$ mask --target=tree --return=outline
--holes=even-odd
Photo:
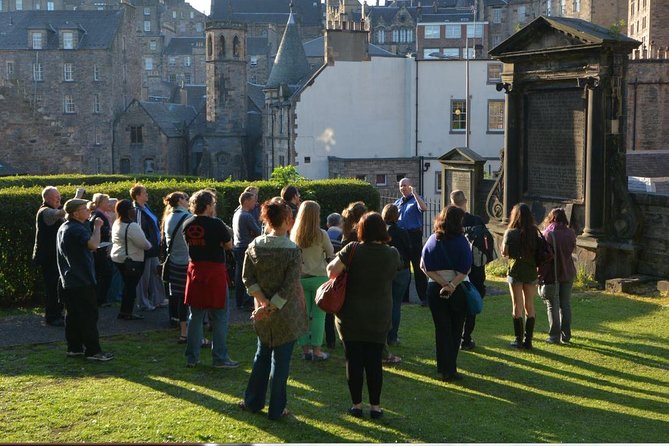
[[[305,178],[301,176],[293,165],[288,165],[286,166],[282,166],[276,167],[273,171],[271,175],[270,180],[274,181],[284,186],[293,183],[305,180]]]

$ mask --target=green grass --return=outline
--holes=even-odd
[[[306,363],[295,354],[292,364],[288,406],[295,416],[279,422],[270,422],[264,415],[241,412],[236,406],[246,386],[256,339],[250,326],[232,326],[229,343],[232,356],[243,364],[235,370],[216,370],[209,367],[210,353],[205,353],[197,369],[185,369],[182,346],[175,344],[176,332],[166,331],[102,339],[103,347],[114,352],[117,358],[106,364],[64,357],[64,343],[6,349],[0,352],[0,442],[211,442],[216,443],[301,442],[665,442],[669,436],[669,298],[625,297],[590,291],[574,297],[574,342],[572,346],[545,345],[546,319],[541,301],[537,298],[538,327],[534,351],[515,351],[508,347],[512,330],[509,295],[486,297],[484,313],[478,318],[475,334],[478,349],[459,355],[459,366],[466,379],[454,385],[437,381],[434,358],[433,327],[428,309],[414,305],[404,306],[401,330],[402,345],[392,350],[404,359],[400,366],[385,369],[382,403],[387,416],[375,423],[367,417],[359,421],[344,414],[350,403],[340,345],[327,363]],[[490,285],[504,289],[502,281]]]

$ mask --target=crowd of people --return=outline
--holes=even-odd
[[[148,189],[139,183],[129,190],[130,199],[113,199],[101,192],[84,201],[82,188],[62,206],[59,192],[54,186],[43,189],[43,203],[37,213],[34,261],[41,267],[46,293],[45,324],[64,326],[68,357],[80,356],[99,361],[111,360],[114,355],[101,349],[97,327],[98,309],[120,297],[119,320],[130,321],[143,319],[141,312],[168,306],[169,322],[180,330],[177,342],[185,345],[186,366],[197,367],[202,348],[210,349],[213,368],[238,368],[226,347],[231,305],[250,312],[257,338],[257,347],[247,387],[239,407],[252,413],[263,410],[269,389],[268,418],[279,419],[288,414],[286,385],[295,344],[306,361],[327,361],[331,356],[322,348],[335,348],[337,335],[343,346],[351,401],[350,416],[363,417],[363,386],[366,380],[371,418],[382,417],[383,364],[397,364],[402,360],[388,350],[400,344],[401,304],[407,301],[412,276],[421,305],[428,307],[433,320],[437,373],[446,383],[464,378],[457,368],[458,352],[476,348],[472,335],[477,317],[469,312],[463,282],[469,280],[483,298],[486,294],[485,262],[477,258],[474,235],[487,231],[481,218],[467,211],[467,198],[461,190],[451,192],[451,203],[434,219],[432,235],[423,243],[423,212],[428,208],[406,177],[399,182],[400,198],[379,212],[370,212],[363,201],[352,202],[340,213],[328,214],[326,228],[321,228],[321,206],[313,200],[302,201],[298,188],[287,185],[278,196],[259,204],[257,187],[249,187],[241,193],[230,227],[217,217],[217,193],[211,189],[199,190],[191,196],[178,190],[162,198],[165,208],[160,220],[148,205]],[[501,245],[501,254],[509,258],[507,278],[512,299],[513,347],[531,349],[536,317],[534,303],[537,286],[547,308],[550,344],[571,342],[571,287],[576,274],[572,258],[576,240],[563,208],[550,210],[541,233],[527,204],[515,205]],[[326,314],[313,301],[320,285],[347,272],[346,298],[337,314]],[[537,250],[548,242],[555,256],[545,265],[537,265]],[[204,336],[206,324],[211,328],[211,341]]]

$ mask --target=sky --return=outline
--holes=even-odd
[[[206,14],[209,15],[210,10],[211,0],[185,0],[189,3],[197,10]],[[368,4],[375,4],[375,1],[368,0]],[[381,0],[379,4],[385,4],[385,0]],[[286,4],[290,3],[286,0]],[[282,1],[278,0],[276,1]]]

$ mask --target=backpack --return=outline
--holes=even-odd
[[[483,267],[487,264],[498,258],[498,255],[495,246],[494,238],[485,225],[481,225],[470,226],[465,228],[465,236],[469,242],[472,250],[473,266],[479,267]]]

